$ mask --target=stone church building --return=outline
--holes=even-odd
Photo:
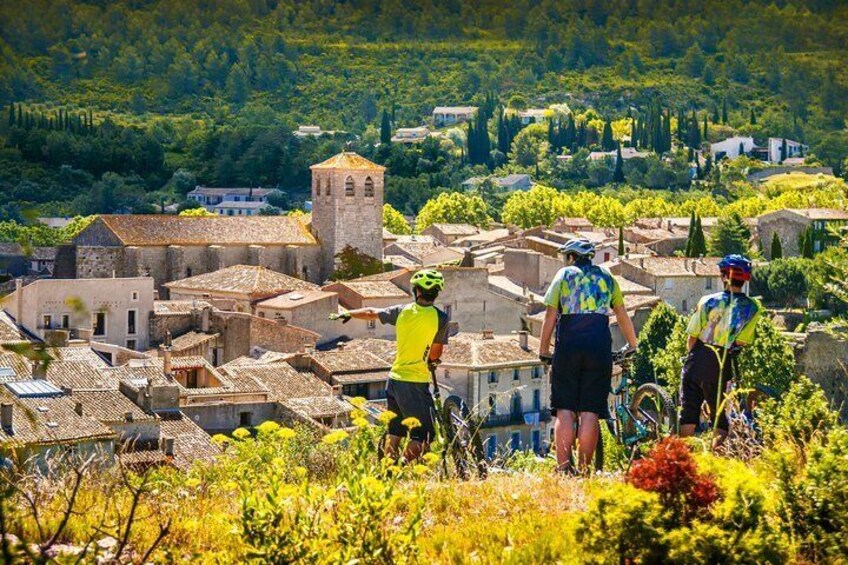
[[[344,152],[311,167],[313,207],[312,217],[277,216],[201,217],[161,215],[103,215],[81,232],[70,245],[61,247],[57,258],[58,278],[98,278],[152,276],[162,298],[167,296],[166,283],[236,265],[258,265],[317,283],[325,281],[334,270],[336,254],[349,245],[375,258],[382,259],[382,215],[385,168],[351,152]]]

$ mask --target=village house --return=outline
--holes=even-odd
[[[220,309],[240,312],[253,312],[257,302],[295,291],[304,292],[318,290],[318,286],[303,280],[274,271],[262,266],[236,265],[212,272],[170,282],[165,284],[170,297],[175,300],[190,300],[194,299],[213,300]]]
[[[312,331],[321,336],[318,342],[319,345],[335,339],[341,334],[338,323],[327,318],[332,313],[337,313],[339,308],[338,295],[333,292],[328,292],[321,290],[309,290],[307,291],[294,291],[256,303],[255,312],[258,317],[279,321]]]
[[[472,119],[477,110],[477,107],[471,106],[438,106],[433,109],[432,116],[433,124],[437,127],[442,127],[449,126],[468,121]]]
[[[64,340],[79,339],[109,343],[133,350],[144,351],[148,345],[149,319],[153,312],[154,293],[153,279],[149,277],[61,280],[57,279],[39,279],[23,287],[19,280],[15,291],[0,302],[8,314],[14,316],[15,322],[40,339],[46,339],[49,332],[61,331],[67,334]]]
[[[763,214],[758,219],[757,230],[763,252],[767,259],[771,259],[771,243],[776,233],[782,245],[783,256],[788,257],[801,255],[800,242],[803,234],[810,234],[813,238],[813,251],[817,253],[823,250],[837,241],[830,232],[848,224],[848,212],[834,209],[818,208],[808,208],[804,209],[785,209]]]
[[[480,231],[478,234],[468,235],[454,240],[453,245],[454,248],[460,248],[477,249],[482,247],[489,246],[513,237],[508,228],[497,228],[493,229]]]
[[[386,277],[378,280],[363,279],[348,281],[342,281],[330,284],[322,288],[326,292],[336,293],[338,304],[347,310],[363,308],[384,308],[400,304],[412,303],[412,295]],[[394,328],[373,320],[361,320],[353,319],[343,325],[339,322],[333,322],[337,325],[334,332],[336,336],[341,335],[351,338],[377,338],[394,339]],[[393,273],[394,277],[403,276],[406,272]]]
[[[405,128],[398,128],[390,140],[394,143],[411,144],[422,142],[430,136],[430,130],[425,126],[419,126],[421,127]]]
[[[219,213],[216,208],[221,207],[225,208],[230,205],[250,203],[260,205],[267,205],[269,196],[275,193],[280,193],[278,189],[256,188],[215,188],[198,186],[187,194],[187,199],[197,202],[208,211]]]
[[[540,123],[546,120],[548,114],[553,114],[553,112],[549,110],[538,108],[530,108],[523,110],[519,110],[516,112],[522,125],[527,125],[535,123]]]
[[[308,125],[301,125],[291,134],[298,138],[315,137],[319,137],[323,135],[332,136],[336,134],[342,134],[347,133],[342,131],[326,130],[322,130],[320,126]]]
[[[520,332],[516,335],[497,335],[489,330],[477,333],[462,332],[451,338],[437,370],[437,377],[443,389],[442,396],[455,395],[462,399],[474,414],[483,419],[481,433],[487,457],[492,458],[504,451],[530,451],[542,454],[550,434],[549,378],[538,356],[538,340],[528,336],[527,332]]]
[[[755,147],[755,143],[753,138],[749,136],[735,136],[710,145],[710,153],[714,162],[716,162],[724,158],[733,159],[751,152]]]
[[[405,258],[411,265],[406,266],[430,266],[461,261],[463,257],[462,253],[444,245],[432,236],[428,235],[410,235],[406,236],[398,236],[397,240],[389,244],[384,250],[385,257],[398,256]]]
[[[463,182],[462,185],[465,189],[476,189],[487,180],[493,183],[496,188],[504,191],[529,190],[533,184],[530,174],[510,174],[503,177],[471,177]]]
[[[636,259],[623,258],[612,269],[613,273],[649,289],[655,295],[682,313],[688,313],[695,308],[700,298],[704,295],[721,291],[722,286],[718,264],[720,258],[704,258],[694,259],[682,257],[645,257]]]
[[[380,400],[386,398],[385,389],[392,362],[374,354],[361,345],[356,349],[349,348],[347,342],[340,342],[336,349],[325,351],[315,351],[296,355],[286,361],[298,370],[307,369],[323,381],[340,390],[343,397],[361,397],[367,400]],[[371,343],[379,340],[356,340],[357,342]],[[394,350],[395,341],[381,340],[391,344]]]
[[[440,243],[445,246],[450,246],[457,240],[461,238],[478,234],[480,230],[478,227],[467,224],[434,223],[421,231],[422,235],[431,236]]]
[[[54,268],[56,251],[55,247],[32,247],[26,249],[18,243],[0,243],[0,282],[7,277],[36,276],[52,276]]]
[[[258,202],[224,202],[214,206],[211,211],[216,214],[220,215],[235,216],[250,216],[259,215],[263,209],[269,208],[268,203]]]

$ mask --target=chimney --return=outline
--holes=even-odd
[[[125,421],[130,422],[132,422],[134,419],[133,414],[131,411],[127,411],[126,413],[125,411],[124,417]]]
[[[482,330],[482,339],[486,340],[490,340],[494,339],[494,331],[492,330],[491,330],[486,329]]]
[[[9,403],[2,403],[0,406],[0,426],[2,426],[2,429],[8,431],[6,432],[11,432],[13,428],[13,404]]]
[[[200,327],[202,333],[208,333],[210,326],[210,318],[212,307],[210,306],[204,306],[201,313],[201,329]]]
[[[23,316],[23,281],[20,277],[15,280],[16,311],[15,309],[15,321],[17,325],[21,326],[23,322],[22,320]]]
[[[78,416],[83,416],[83,406],[81,402],[77,401],[78,402],[75,402],[74,410]]]
[[[340,342],[337,344],[337,348],[340,352],[341,351],[345,350],[346,346],[346,342]]]
[[[160,355],[163,360],[163,374],[168,378],[172,378],[172,365],[171,350],[170,346],[161,345],[160,348]]]
[[[174,456],[174,438],[170,437],[162,437],[162,450],[166,456]]]
[[[528,331],[518,331],[518,339],[520,347],[525,350],[529,349],[528,340]]]
[[[340,385],[333,385],[331,388],[331,392],[330,396],[332,397],[341,398],[342,396],[342,386]]]

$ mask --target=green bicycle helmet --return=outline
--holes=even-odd
[[[413,287],[417,287],[425,291],[436,290],[441,291],[444,287],[444,277],[439,271],[432,269],[424,269],[415,273],[412,277],[410,282]]]

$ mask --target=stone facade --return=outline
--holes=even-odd
[[[312,230],[322,248],[322,277],[327,278],[335,270],[337,254],[349,245],[370,256],[382,260],[382,213],[384,197],[384,167],[372,163],[353,153],[342,153],[323,163],[312,166]]]
[[[687,261],[691,265],[698,264],[689,268],[694,271],[685,276],[664,276],[658,272],[650,272],[644,268],[639,266],[638,260],[622,261],[612,268],[612,272],[638,284],[650,288],[652,293],[675,308],[679,312],[686,314],[693,311],[701,297],[724,290],[717,264],[717,259],[709,258],[710,264],[706,264],[703,259],[667,258],[671,261]]]
[[[848,371],[848,340],[839,337],[830,332],[823,330],[815,330],[808,332],[802,348],[796,350],[796,363],[799,374],[805,374],[815,383],[821,386],[834,408],[840,410],[841,417],[843,422],[848,422]]]
[[[532,250],[507,248],[504,252],[504,275],[511,280],[534,291],[544,292],[557,273],[564,265],[562,260]]]

